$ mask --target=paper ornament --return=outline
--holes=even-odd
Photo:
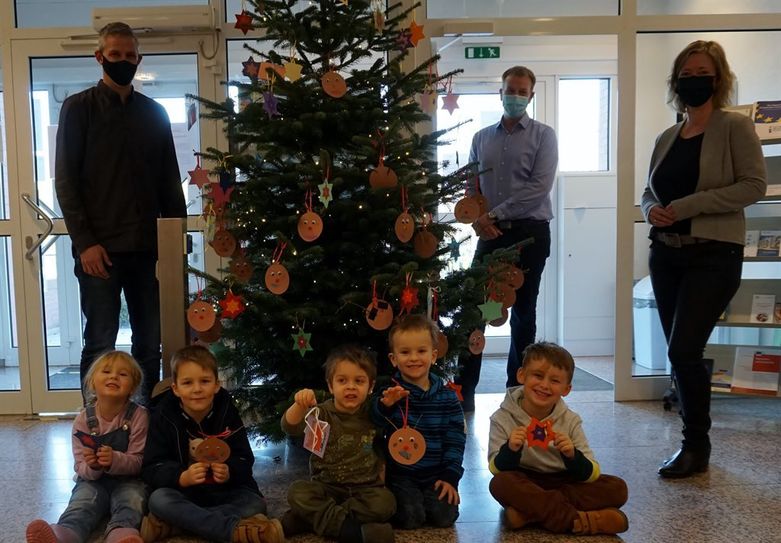
[[[343,77],[333,70],[329,70],[321,77],[321,84],[325,93],[334,98],[342,98],[347,92],[347,86]]]
[[[216,319],[216,313],[212,304],[206,302],[200,299],[197,299],[191,303],[186,312],[188,322],[191,327],[198,332],[203,332],[213,327]]]
[[[220,320],[216,319],[213,326],[209,329],[205,331],[199,332],[197,335],[197,339],[205,343],[212,343],[216,341],[220,338],[222,331],[222,325]]]
[[[404,465],[414,465],[422,459],[426,451],[426,442],[424,436],[417,430],[406,426],[393,432],[389,439],[389,450],[391,458],[398,463]]]
[[[412,45],[411,39],[411,35],[408,29],[402,29],[399,33],[395,40],[396,44],[396,49],[403,53],[407,51]]]
[[[93,435],[80,430],[77,430],[73,435],[77,438],[84,447],[92,449],[93,451],[97,451],[103,444],[102,435]]]
[[[195,449],[193,455],[194,461],[211,464],[212,463],[224,463],[230,457],[231,449],[227,442],[214,436],[210,436],[202,440]]]
[[[228,290],[225,298],[219,301],[219,304],[222,309],[221,318],[227,318],[234,319],[244,312],[246,308],[244,300],[241,296],[234,295],[232,291]]]
[[[487,321],[491,321],[500,318],[502,315],[502,304],[498,302],[489,299],[484,303],[477,306],[481,311],[483,320]]]
[[[464,224],[471,224],[475,222],[480,215],[480,207],[477,201],[470,195],[459,200],[456,204],[454,210],[454,214],[457,221]]]
[[[443,97],[443,105],[442,109],[448,111],[452,115],[455,109],[459,108],[457,101],[458,101],[459,95],[453,94],[451,90]]]
[[[513,287],[505,283],[492,282],[489,286],[488,293],[489,299],[501,303],[503,308],[509,308],[516,302],[516,292]]]
[[[384,32],[385,24],[385,15],[382,9],[375,9],[373,12],[373,18],[375,30],[380,33]]]
[[[279,101],[272,91],[267,91],[262,93],[263,99],[263,108],[266,112],[269,119],[271,119],[276,116],[280,116],[278,109]]]
[[[448,351],[449,347],[449,342],[447,336],[440,330],[438,333],[436,346],[437,352],[437,359],[443,359],[446,355]]]
[[[196,185],[200,190],[205,186],[211,183],[208,176],[209,172],[201,167],[200,162],[200,157],[196,156],[197,163],[196,166],[193,170],[189,170],[188,173],[190,177],[189,185]]]
[[[418,45],[419,41],[426,37],[425,36],[423,30],[424,26],[418,24],[413,20],[408,29],[409,35],[409,40],[412,46],[415,47]]]
[[[299,218],[297,229],[300,237],[305,241],[312,242],[319,238],[323,231],[323,221],[319,214],[312,211],[308,211]]]
[[[415,227],[414,218],[404,210],[397,218],[395,222],[394,230],[397,237],[402,243],[408,243],[412,238],[415,231]]]
[[[501,308],[499,317],[495,319],[488,322],[488,324],[495,327],[499,327],[503,325],[507,320],[509,316],[508,308]]]
[[[212,184],[208,197],[212,199],[214,207],[221,210],[230,200],[234,187],[232,186],[226,189],[218,184]]]
[[[214,249],[216,254],[222,257],[230,257],[235,252],[237,245],[235,237],[227,230],[221,226],[215,233],[213,239],[209,242],[210,246]]]
[[[505,283],[515,289],[521,288],[524,283],[525,278],[524,274],[520,269],[513,265],[511,265],[504,278]]]
[[[378,298],[376,290],[376,280],[373,284],[372,300],[365,310],[365,317],[370,327],[379,331],[384,330],[390,327],[393,321],[394,314],[391,305],[386,301]]]
[[[448,381],[445,386],[449,389],[454,391],[458,400],[462,403],[464,400],[462,389],[462,385],[451,382],[453,381]]]
[[[293,342],[293,350],[298,350],[302,358],[304,357],[306,352],[313,350],[310,343],[311,333],[304,332],[303,328],[299,327],[298,331],[292,334]]]
[[[289,288],[290,280],[288,271],[281,263],[272,263],[267,269],[265,275],[265,284],[268,290],[273,293],[279,295],[283,294]]]
[[[255,61],[251,55],[247,61],[242,61],[242,74],[252,79],[257,79],[259,75],[259,71],[261,64]]]
[[[244,255],[233,256],[229,268],[231,274],[235,277],[237,282],[244,284],[248,283],[253,273],[254,268]]]
[[[477,193],[472,196],[475,199],[479,206],[479,215],[483,215],[489,211],[488,206],[489,206],[488,201],[486,197],[480,193]]]
[[[298,63],[293,59],[291,57],[291,60],[284,63],[283,65],[285,72],[285,76],[289,81],[293,82],[298,81],[301,77],[302,65]]]
[[[326,179],[322,183],[318,185],[319,193],[318,199],[324,206],[327,209],[329,205],[333,198],[332,193],[333,184]]]
[[[422,111],[430,115],[436,111],[438,95],[434,90],[427,86],[422,92],[418,94],[418,101],[420,105]]]
[[[419,305],[418,294],[418,288],[412,286],[410,282],[411,280],[411,273],[407,273],[406,278],[406,284],[401,293],[400,298],[400,305],[401,309],[400,314],[409,313],[413,309]]]
[[[527,442],[529,446],[547,449],[549,444],[555,439],[555,434],[552,428],[553,422],[549,419],[543,422],[533,417],[527,427]]]
[[[285,78],[286,72],[286,68],[282,65],[273,63],[268,61],[260,62],[258,73],[258,78],[265,81],[273,81],[275,77]]]
[[[234,28],[241,30],[245,36],[253,28],[252,23],[252,18],[249,12],[243,9],[242,12],[238,14],[235,14],[236,22]]]
[[[328,422],[319,419],[319,408],[314,406],[307,414],[304,419],[305,425],[303,447],[313,453],[322,458],[324,455],[330,432],[330,426]]]
[[[422,228],[415,236],[413,242],[414,253],[421,258],[427,259],[432,257],[436,253],[439,242],[435,235],[425,228]]]
[[[476,329],[470,335],[468,339],[468,349],[472,354],[477,355],[481,354],[485,348],[486,340],[484,334],[482,330]]]
[[[234,187],[235,183],[235,179],[228,170],[227,168],[223,167],[218,171],[219,179],[219,185],[224,191],[228,191],[228,189]]]

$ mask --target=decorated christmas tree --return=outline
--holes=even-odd
[[[502,303],[488,300],[494,315],[485,313],[488,291],[487,266],[464,270],[452,269],[461,245],[453,226],[438,220],[438,206],[459,201],[456,215],[464,222],[472,222],[484,204],[478,195],[464,199],[465,189],[476,181],[469,167],[446,174],[436,160],[436,147],[443,133],[421,134],[416,130],[437,105],[437,94],[455,74],[436,74],[437,56],[404,73],[401,61],[424,35],[414,19],[414,9],[367,0],[248,1],[236,24],[240,28],[264,29],[264,40],[248,50],[243,72],[250,81],[230,82],[239,88],[239,104],[201,101],[201,115],[223,121],[231,148],[203,150],[204,164],[215,177],[207,180],[207,169],[191,171],[192,181],[203,188],[208,240],[227,265],[223,278],[208,277],[209,286],[190,307],[188,317],[200,340],[211,343],[256,436],[273,439],[280,436],[279,418],[299,388],[326,389],[321,366],[332,347],[352,341],[375,351],[381,371],[388,375],[387,332],[393,318],[406,313],[426,313],[439,322],[444,333],[439,349],[438,372],[452,378],[458,355],[479,344],[468,345],[469,334],[500,311]],[[199,317],[195,308],[208,314],[219,305],[217,319]]]

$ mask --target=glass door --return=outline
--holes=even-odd
[[[95,44],[86,42],[75,47],[58,39],[13,41],[15,137],[18,179],[8,196],[18,202],[18,236],[13,265],[22,281],[13,289],[23,301],[25,342],[18,342],[19,371],[22,376],[18,401],[29,404],[21,411],[33,413],[75,411],[81,406],[79,371],[83,325],[70,241],[54,190],[54,168],[56,136],[60,108],[67,97],[95,85],[101,76],[101,69],[94,57]],[[183,190],[192,215],[200,214],[201,207],[198,189],[188,184],[187,171],[195,167],[194,150],[201,149],[201,122],[188,122],[188,94],[200,95],[198,82],[212,79],[212,74],[199,73],[198,44],[195,38],[155,41],[155,50],[141,42],[143,59],[133,84],[135,89],[154,99],[165,107],[172,125]],[[129,351],[131,333],[124,301],[116,348]],[[203,244],[198,242],[190,262],[203,267]],[[196,230],[199,225],[194,215],[188,226]],[[2,266],[3,251],[0,247],[0,262]]]

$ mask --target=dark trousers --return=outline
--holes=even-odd
[[[674,248],[655,241],[651,245],[649,264],[653,289],[668,347],[668,354],[680,401],[683,424],[683,447],[691,450],[710,451],[710,444],[708,434],[711,424],[710,413],[710,374],[703,360],[704,349],[717,321],[738,289],[742,271],[743,253],[741,245],[721,242],[703,243]]]
[[[529,471],[503,471],[496,475],[489,484],[489,489],[493,497],[504,507],[512,507],[521,513],[531,523],[538,523],[547,530],[557,533],[571,532],[578,511],[590,511],[613,507],[620,507],[625,504],[628,498],[627,484],[617,476],[601,475],[592,483],[578,482],[565,474],[548,474]]]
[[[451,505],[447,501],[438,499],[440,491],[434,488],[434,482],[421,482],[411,478],[394,476],[386,481],[387,486],[396,498],[396,513],[391,521],[394,526],[401,529],[417,529],[427,525],[438,528],[452,527],[459,515],[458,505]]]
[[[507,388],[518,385],[517,372],[521,366],[523,350],[536,339],[536,308],[541,279],[546,260],[550,253],[551,240],[549,222],[532,222],[503,231],[502,235],[492,240],[479,240],[472,263],[481,262],[483,257],[497,249],[509,247],[530,237],[534,237],[534,243],[522,248],[513,263],[524,272],[524,281],[522,286],[516,290],[516,300],[512,307],[510,319],[511,341],[507,364]],[[459,362],[460,370],[456,382],[462,386],[462,393],[467,403],[472,400],[479,381],[482,359],[482,355],[470,355],[461,357]]]
[[[147,252],[109,253],[112,266],[106,266],[110,278],[103,279],[87,274],[83,271],[79,257],[75,258],[75,274],[79,282],[81,307],[85,317],[84,344],[81,357],[80,370],[82,386],[86,372],[94,360],[106,351],[114,350],[119,327],[121,303],[120,295],[124,291],[132,333],[132,344],[131,353],[143,370],[142,398],[148,398],[155,384],[159,381],[161,352],[159,289],[156,273],[156,254]]]

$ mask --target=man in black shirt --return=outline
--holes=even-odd
[[[72,242],[76,274],[80,287],[81,305],[86,321],[81,362],[82,381],[89,366],[99,354],[114,349],[118,331],[121,302],[120,295],[124,290],[132,332],[132,353],[144,370],[143,392],[146,398],[160,378],[160,332],[158,283],[156,277],[156,220],[160,217],[186,217],[186,208],[169,119],[163,107],[134,90],[131,83],[141,59],[137,40],[129,26],[123,23],[109,23],[100,32],[96,59],[103,69],[102,78],[97,85],[70,97],[63,103],[57,132],[55,182],[58,199]]]

